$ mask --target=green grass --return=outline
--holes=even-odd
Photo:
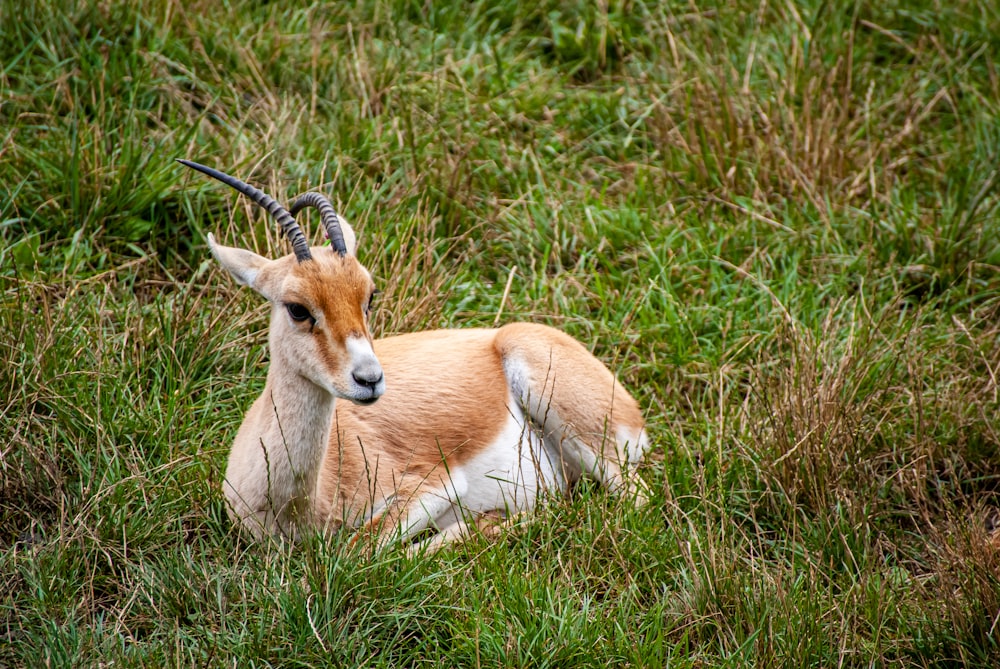
[[[104,2],[0,2],[0,666],[370,666],[983,667],[1000,663],[1000,210],[1000,5],[989,1],[848,3],[468,2]],[[362,555],[344,540],[251,545],[230,528],[220,491],[228,446],[266,371],[266,309],[212,264],[203,235],[273,255],[286,251],[270,220],[226,189],[182,170],[178,156],[216,165],[286,200],[307,188],[322,188],[361,233],[360,255],[382,291],[374,319],[375,334],[529,320],[553,324],[581,339],[612,367],[645,408],[654,446],[642,474],[654,489],[652,504],[637,510],[586,484],[494,539],[479,538],[430,556]]]

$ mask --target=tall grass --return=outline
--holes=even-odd
[[[424,3],[76,2],[0,0],[0,665],[13,666],[990,666],[998,664],[1000,449],[1000,176],[1000,7],[990,2],[787,3],[517,2]],[[377,334],[526,320],[552,323],[579,338],[609,364],[645,407],[654,446],[643,474],[654,490],[652,504],[637,510],[586,484],[495,538],[479,538],[432,555],[361,554],[345,540],[249,544],[228,525],[220,491],[228,445],[266,370],[265,309],[209,262],[204,233],[274,256],[288,250],[261,212],[222,188],[182,172],[177,156],[217,165],[284,199],[311,187],[325,191],[360,232],[360,255],[382,290],[374,317]]]

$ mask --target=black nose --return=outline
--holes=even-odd
[[[379,383],[383,381],[383,373],[379,370],[376,374],[360,374],[357,372],[353,372],[352,376],[354,380],[358,385],[374,390]]]

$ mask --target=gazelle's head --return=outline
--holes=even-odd
[[[354,257],[355,235],[349,226],[339,219],[329,202],[317,192],[300,196],[288,211],[267,195],[243,182],[215,170],[187,161],[179,161],[233,187],[269,211],[293,245],[294,253],[274,261],[247,250],[222,246],[209,233],[208,240],[212,254],[238,283],[249,286],[272,303],[269,339],[272,366],[278,365],[283,373],[298,374],[335,396],[363,404],[373,403],[385,392],[385,385],[381,366],[374,353],[367,320],[375,287],[369,272]],[[331,242],[331,247],[310,247],[293,216],[305,206],[316,206],[319,210]]]

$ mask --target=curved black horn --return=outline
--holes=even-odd
[[[308,192],[298,197],[292,204],[289,210],[290,214],[294,216],[305,207],[316,207],[319,211],[330,242],[334,249],[342,256],[348,253],[339,217],[336,213],[332,205],[326,197],[317,192]]]
[[[294,216],[274,199],[256,188],[236,178],[209,167],[188,160],[178,159],[180,163],[214,178],[242,193],[266,210],[278,223],[282,232],[292,244],[296,259],[300,262],[312,259],[307,240],[299,225],[294,221]]]

